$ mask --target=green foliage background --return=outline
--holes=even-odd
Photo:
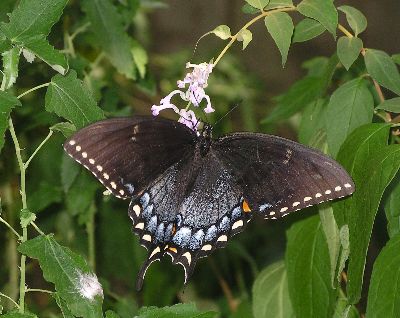
[[[243,0],[244,27],[237,30],[214,20],[210,33],[197,44],[200,52],[192,55],[195,39],[172,54],[154,54],[152,49],[150,12],[177,9],[162,2],[145,0],[19,0],[1,0],[0,8],[0,51],[2,58],[2,83],[0,89],[0,258],[0,315],[7,318],[42,317],[233,317],[400,317],[400,268],[399,247],[400,186],[398,172],[400,165],[399,130],[400,114],[400,54],[393,55],[363,43],[363,33],[367,27],[367,18],[349,2],[340,7],[330,0]],[[215,127],[216,135],[242,127],[246,130],[290,135],[295,130],[299,142],[318,148],[338,160],[354,178],[357,190],[352,197],[310,208],[275,222],[252,222],[246,232],[231,240],[227,247],[200,261],[189,284],[184,287],[181,268],[172,267],[168,259],[150,266],[142,293],[134,290],[135,275],[146,255],[131,232],[126,203],[104,195],[102,186],[88,173],[64,154],[62,142],[76,130],[102,118],[150,113],[150,107],[176,87],[176,80],[183,78],[185,62],[208,62],[213,58],[217,65],[210,78],[207,90],[217,111],[207,119],[212,122],[226,114],[232,105],[239,102],[241,106]],[[246,70],[239,49],[251,50],[252,44],[262,41],[251,32],[255,23],[265,25],[265,35],[273,39],[285,65],[290,58],[290,48],[325,34],[338,48],[328,56],[315,56],[303,63],[304,76],[273,100],[274,108],[265,108],[265,85],[259,77]],[[88,297],[79,287],[85,277],[96,287],[97,278],[104,289]],[[206,46],[214,35],[220,41],[214,46]],[[225,47],[228,53],[218,53]],[[234,54],[229,50],[238,47]]]

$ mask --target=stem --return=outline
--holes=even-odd
[[[17,236],[18,240],[21,240],[21,236],[7,221],[0,217],[0,222],[4,224]]]
[[[25,171],[28,167],[31,161],[35,156],[37,153],[49,139],[52,136],[53,132],[51,129],[48,134],[45,138],[35,150],[33,153],[25,163],[24,166]]]
[[[284,12],[295,11],[297,7],[291,6],[290,7],[280,8],[267,11],[263,11],[262,13],[251,20],[242,27],[235,35],[231,37],[231,39],[221,52],[216,59],[214,63],[214,68],[226,52],[232,45],[237,39],[238,35],[239,36],[240,32],[246,29],[260,19],[267,16],[268,15],[275,12]]]
[[[94,227],[95,217],[96,208],[94,204],[95,203],[92,203],[90,209],[90,214],[89,219],[86,224],[86,228],[88,235],[88,257],[89,263],[93,271],[95,271],[96,263],[95,258],[96,260],[95,247],[95,225]]]
[[[18,96],[16,97],[19,99],[28,94],[32,92],[41,88],[46,87],[50,85],[50,83],[46,83],[42,84],[38,86],[32,88],[26,91]]]
[[[351,35],[351,32],[348,31],[343,25],[339,24],[338,25],[338,29],[344,33],[347,37],[352,38],[354,37],[352,33]]]
[[[26,171],[21,155],[21,149],[15,131],[13,123],[10,116],[9,123],[9,128],[12,138],[14,145],[18,163],[20,171],[20,192],[22,201],[22,205],[23,209],[27,209],[26,189],[25,186]],[[25,295],[26,289],[25,285],[26,273],[25,274],[26,256],[21,254],[20,269],[20,277],[19,300],[19,312],[24,314],[25,306]],[[27,226],[22,226],[23,233],[21,243],[27,241]]]
[[[90,25],[92,23],[88,22],[86,23],[80,27],[76,29],[74,33],[69,36],[70,40],[73,41],[77,35],[81,33],[86,31],[86,30]]]
[[[12,302],[18,309],[20,307],[18,303],[16,302],[10,297],[0,292],[0,296],[5,298]]]

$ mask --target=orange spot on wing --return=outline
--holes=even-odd
[[[173,253],[177,253],[177,249],[173,247],[169,247],[168,250],[172,251]]]
[[[173,224],[172,233],[172,235],[175,234],[176,230],[176,226],[177,225]]]
[[[251,212],[251,210],[246,200],[244,200],[242,204],[243,211],[246,213]]]

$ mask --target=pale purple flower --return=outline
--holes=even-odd
[[[153,116],[157,116],[161,110],[168,109],[172,109],[181,116],[179,121],[195,131],[198,120],[197,120],[193,111],[188,111],[184,109],[179,110],[177,106],[171,102],[172,96],[179,95],[183,101],[192,103],[195,107],[199,107],[200,103],[205,99],[207,104],[204,110],[207,113],[214,112],[210,98],[205,92],[204,88],[208,87],[208,78],[212,71],[214,65],[206,63],[196,64],[187,63],[185,68],[193,68],[192,72],[186,74],[185,78],[177,82],[178,89],[186,89],[186,91],[180,90],[174,90],[160,101],[160,105],[153,105],[151,109]]]
[[[180,117],[178,121],[179,122],[185,125],[196,132],[196,127],[199,122],[200,121],[196,118],[195,113],[191,110],[188,111],[184,109],[181,109],[179,112]]]

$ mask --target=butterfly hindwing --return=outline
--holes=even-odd
[[[215,148],[219,155],[221,160],[235,177],[237,183],[242,186],[244,193],[250,203],[250,207],[256,210],[266,218],[271,219],[279,218],[291,212],[310,206],[349,195],[354,191],[354,184],[351,178],[347,173],[337,162],[318,151],[286,139],[270,135],[251,133],[234,133],[218,139],[215,143]]]
[[[133,223],[134,232],[139,235],[141,243],[150,252],[147,259],[138,275],[137,288],[141,288],[146,270],[151,263],[166,254],[170,255],[173,263],[182,265],[185,271],[185,283],[191,275],[197,260],[208,255],[217,248],[224,247],[231,236],[240,232],[251,218],[251,213],[240,189],[211,151],[204,158],[199,157],[179,163],[170,168],[151,185],[140,197],[132,202],[129,209],[129,213]]]
[[[171,120],[163,119],[156,119],[149,117],[136,116],[127,118],[115,118],[97,122],[80,130],[65,142],[64,148],[69,155],[92,172],[107,189],[116,196],[122,198],[131,198],[138,194],[151,182],[169,167],[193,151],[196,135],[185,126]]]

